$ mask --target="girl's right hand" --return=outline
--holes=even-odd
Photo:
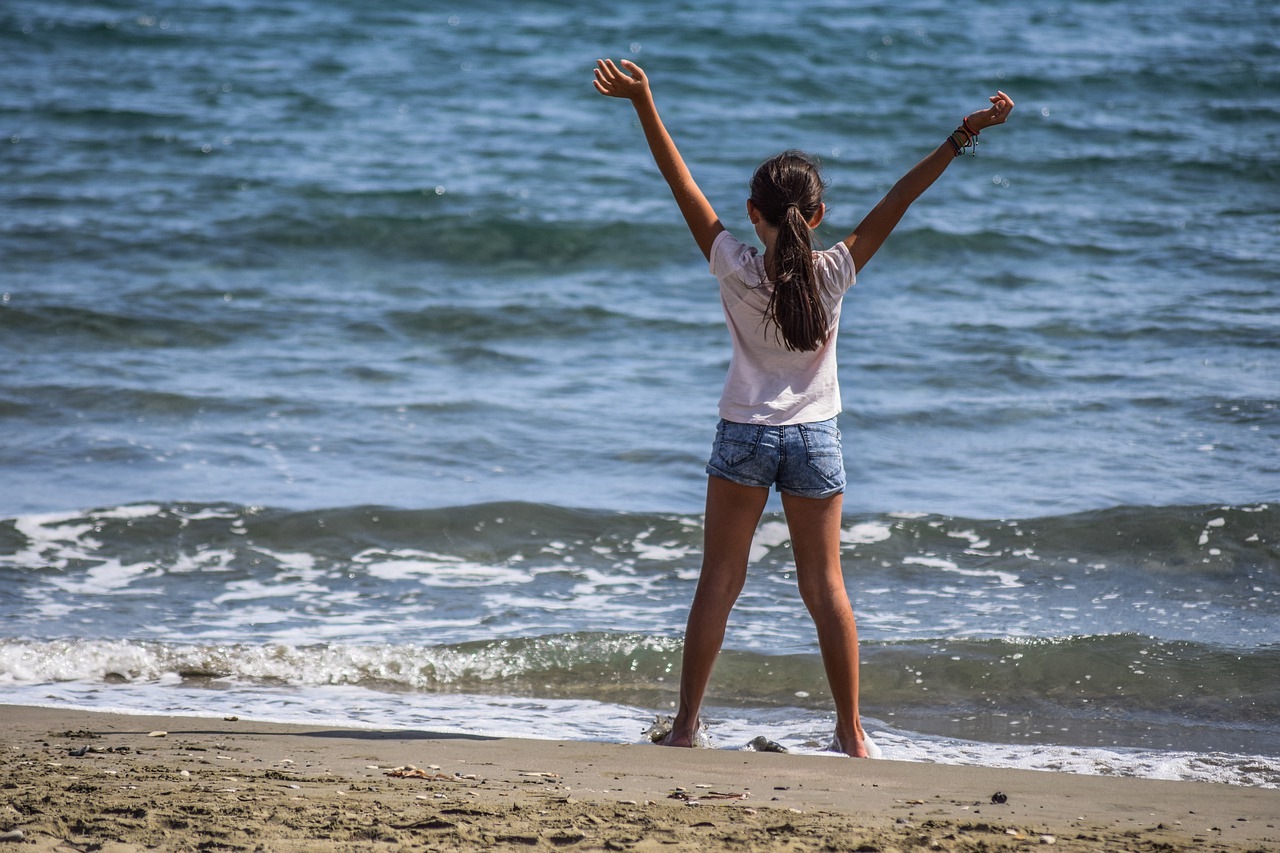
[[[597,60],[597,66],[594,72],[594,87],[603,95],[633,100],[644,96],[648,93],[649,87],[646,75],[638,65],[626,59],[621,60],[622,65],[631,75],[624,74],[610,59]]]

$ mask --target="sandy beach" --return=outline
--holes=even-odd
[[[65,851],[206,850],[617,850],[698,849],[702,850],[999,851],[1046,847],[1069,851],[1280,850],[1280,791],[1236,786],[924,764],[718,750],[675,751],[644,744],[539,741],[265,723],[250,720],[144,716],[1,705],[4,803],[0,808],[0,849]]]

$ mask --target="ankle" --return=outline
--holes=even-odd
[[[680,712],[673,718],[672,725],[672,733],[691,737],[697,732],[700,722],[697,716],[691,716]]]

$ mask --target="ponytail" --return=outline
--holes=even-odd
[[[753,203],[766,221],[778,228],[778,235],[772,250],[765,258],[766,272],[773,286],[764,314],[765,322],[774,327],[775,338],[791,351],[814,351],[825,343],[829,335],[829,315],[820,295],[818,278],[812,257],[813,239],[808,223],[821,207],[824,187],[815,159],[801,152],[788,151],[762,163],[753,176],[751,186]]]

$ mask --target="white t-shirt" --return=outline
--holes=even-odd
[[[764,260],[756,248],[743,244],[726,230],[717,236],[710,251],[710,269],[719,281],[723,307],[732,342],[732,356],[719,407],[720,417],[731,422],[773,425],[809,423],[830,419],[841,411],[836,362],[836,341],[843,295],[855,282],[854,262],[843,242],[827,250],[814,252],[814,264],[830,324],[828,339],[818,350],[803,352],[788,350],[764,315],[773,286],[765,274]]]

